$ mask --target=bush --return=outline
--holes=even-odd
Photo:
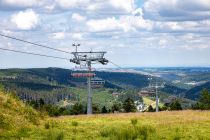
[[[122,108],[120,103],[114,103],[111,108],[111,110],[114,114],[115,111],[120,111],[121,109]]]
[[[83,114],[84,113],[83,109],[83,105],[79,103],[76,103],[72,108],[70,111],[71,113],[71,115],[76,115]]]
[[[49,116],[59,116],[60,114],[59,109],[60,108],[54,105],[45,105],[44,107],[47,112],[48,112]]]
[[[176,100],[170,104],[170,110],[182,110],[181,104],[180,104],[178,100]]]

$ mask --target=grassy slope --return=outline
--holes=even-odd
[[[38,130],[34,131],[29,139],[35,139],[40,136],[47,137],[59,132],[64,139],[100,139],[122,139],[126,136],[134,135],[134,128],[131,124],[131,119],[137,119],[138,121],[136,128],[140,128],[137,135],[147,136],[148,139],[187,139],[185,140],[194,139],[209,139],[210,135],[210,130],[209,132],[210,124],[210,112],[194,111],[179,111],[175,112],[170,112],[148,113],[139,113],[117,114],[100,115],[84,116],[71,116],[55,118],[51,118],[50,121],[53,127],[49,129],[42,127]],[[71,122],[77,122],[79,126],[73,126]]]
[[[29,131],[40,123],[40,118],[41,120],[40,114],[30,107],[26,105],[21,102],[15,97],[11,94],[7,93],[6,95],[0,88],[0,139],[18,139],[22,137],[29,136],[30,134],[28,133]]]
[[[77,139],[122,139],[126,137],[135,136],[139,137],[142,136],[146,136],[140,138],[157,139],[208,139],[210,136],[210,112],[200,111],[190,111],[170,112],[148,113],[137,113],[119,114],[97,115],[85,116],[87,115],[77,116],[70,116],[54,118],[46,118],[45,120],[41,120],[38,113],[30,107],[25,105],[12,96],[8,94],[6,95],[0,91],[0,139],[24,139],[28,140],[45,139],[49,140],[62,139],[63,137],[67,140],[72,138]],[[135,119],[139,120],[135,127],[131,125],[131,119]],[[75,125],[77,121],[78,126]],[[136,130],[139,134],[137,136]]]

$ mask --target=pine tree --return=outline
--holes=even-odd
[[[127,98],[124,102],[123,104],[123,108],[125,111],[126,112],[135,112],[136,111],[136,107],[133,100],[131,98]]]

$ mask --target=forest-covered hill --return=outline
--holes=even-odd
[[[58,88],[60,88],[55,86],[59,86],[64,85],[75,87],[75,82],[86,82],[86,79],[76,78],[71,77],[71,75],[72,71],[67,69],[55,68],[37,68],[33,69],[6,69],[0,70],[0,80],[4,83],[10,82],[8,83],[13,83],[18,86],[23,87],[27,87],[33,90],[33,86],[36,86],[35,89],[39,89],[39,87],[43,89]],[[114,72],[96,71],[96,75],[106,81],[105,87],[110,88],[108,87],[115,88],[125,88],[129,87],[133,88],[137,88],[139,89],[148,86],[149,84],[148,76],[146,75],[131,73]],[[166,86],[168,89],[167,85],[170,85],[170,89],[175,89],[170,91],[172,94],[177,93],[177,90],[179,91],[178,93],[183,92],[182,90],[178,89],[170,83],[167,83]],[[157,79],[160,80],[162,79]]]
[[[199,99],[201,91],[204,89],[206,89],[210,91],[210,82],[206,82],[208,83],[205,83],[201,85],[195,87],[187,91],[185,94],[186,97],[192,99],[196,100]]]
[[[11,89],[15,89],[18,91],[21,87],[21,89],[25,89],[37,92],[41,91],[45,91],[45,92],[49,91],[62,90],[68,88],[76,88],[79,86],[83,85],[83,88],[86,83],[86,79],[76,78],[71,77],[72,70],[67,69],[55,68],[33,68],[31,69],[4,69],[0,70],[0,81],[6,88]],[[150,81],[149,82],[148,77],[150,76],[137,73],[119,72],[95,71],[96,75],[106,81],[104,88],[114,89],[121,90],[131,89],[135,89],[139,90],[148,86]],[[160,77],[156,79],[160,82],[166,82],[165,87],[161,91],[168,94],[179,95],[186,95],[187,98],[192,99],[198,99],[200,91],[204,88],[208,88],[209,83],[193,88],[189,90],[184,89],[168,80],[165,80]],[[195,79],[199,74],[192,73],[192,79]],[[202,74],[202,78],[206,76]],[[71,96],[75,99],[76,97]],[[187,77],[189,80],[189,75]]]

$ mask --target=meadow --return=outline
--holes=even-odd
[[[205,140],[210,139],[210,111],[174,111],[172,112],[146,113],[131,113],[115,114],[97,115],[85,116],[87,115],[73,116],[65,116],[54,118],[49,118],[43,122],[40,126],[35,129],[31,129],[30,135],[28,139],[48,139],[79,139],[96,139],[115,140],[145,139],[149,139],[153,140],[162,139],[177,140],[181,139],[192,140]]]
[[[24,140],[94,140],[132,140],[136,139],[143,140],[157,140],[161,139],[174,140],[184,139],[189,140],[206,140],[210,139],[210,111],[194,111],[190,110],[180,111],[169,111],[154,113],[156,112],[134,113],[126,113],[86,115],[71,116],[49,117],[45,114],[38,112],[28,105],[22,102],[12,94],[0,90],[0,139],[7,140],[15,140],[19,139]]]

